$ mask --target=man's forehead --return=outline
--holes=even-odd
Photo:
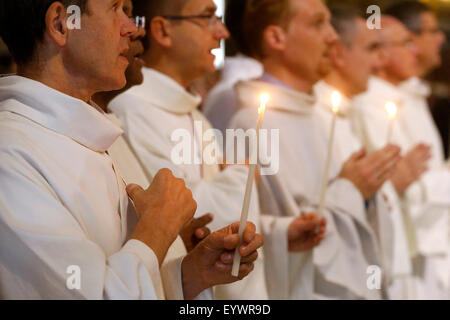
[[[214,13],[217,9],[217,7],[213,1],[214,0],[186,0],[186,3],[183,10],[184,12],[193,13],[198,13],[209,12]],[[167,1],[169,0],[165,0],[163,1]]]
[[[324,3],[320,0],[291,0],[292,9],[296,11],[301,14],[305,18],[313,19],[324,18],[330,18],[330,13],[328,9]]]

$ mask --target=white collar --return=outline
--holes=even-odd
[[[405,98],[405,94],[396,86],[385,80],[378,77],[372,76],[369,81],[368,87],[369,89],[364,93],[355,97],[353,101],[357,101],[361,103],[360,99],[368,96],[369,94],[371,100],[374,100],[375,104],[385,112],[385,103],[389,101],[395,103],[399,109],[402,108]]]
[[[250,57],[239,54],[237,56],[233,57],[226,58],[225,61],[224,67],[222,70],[222,80],[229,83],[235,83],[240,80],[249,80],[257,78],[261,76],[264,72],[264,68],[262,64],[258,61]]]
[[[322,80],[317,83],[314,87],[314,91],[318,104],[318,106],[332,113],[332,98],[333,92],[338,90],[326,82]],[[345,96],[341,93],[342,100],[339,109],[338,115],[342,117],[347,117],[351,115],[353,108],[352,101]]]
[[[424,81],[416,77],[413,77],[409,79],[400,84],[399,88],[409,94],[423,98],[428,98],[431,94],[431,89],[429,85]]]
[[[172,113],[181,114],[191,113],[198,108],[201,102],[201,96],[192,94],[171,78],[164,74],[153,69],[147,68],[143,68],[144,81],[141,85],[131,88],[127,93],[135,95],[155,106]]]
[[[267,106],[269,110],[280,110],[303,114],[311,114],[313,111],[313,107],[315,100],[313,96],[277,85],[257,80],[250,81],[243,81],[238,83],[235,88],[236,88],[238,99],[238,107],[254,106],[256,110],[260,104],[260,96],[263,92],[269,94],[270,98]]]
[[[105,152],[123,132],[121,129],[114,124],[102,114],[93,107],[83,101],[62,93],[47,86],[40,82],[18,76],[11,76],[0,79],[0,111],[11,112],[22,116],[48,129],[68,137],[86,147],[97,152]]]

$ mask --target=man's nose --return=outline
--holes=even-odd
[[[333,26],[332,26],[330,22],[328,27],[327,34],[327,42],[330,44],[332,44],[338,41],[339,41],[339,37],[336,31]]]
[[[128,18],[124,13],[122,22],[123,21],[121,29],[121,36],[125,37],[127,36],[129,37],[138,32],[138,28],[132,19]]]
[[[215,35],[216,40],[227,39],[230,37],[230,34],[228,30],[222,21],[218,21],[214,36]]]

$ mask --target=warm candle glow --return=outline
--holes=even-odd
[[[391,102],[387,102],[385,106],[385,107],[390,119],[392,119],[396,117],[397,111],[397,107],[395,103]]]
[[[339,111],[339,107],[340,105],[342,100],[342,96],[341,95],[338,91],[334,91],[332,95],[332,106],[333,106],[332,110],[335,114]]]
[[[261,114],[261,112],[265,111],[266,106],[270,98],[268,94],[267,93],[263,93],[260,97],[260,100],[261,104],[258,110],[258,113]]]

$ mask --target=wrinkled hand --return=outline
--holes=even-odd
[[[386,181],[391,178],[400,159],[400,148],[393,145],[388,145],[388,146],[369,155],[368,156],[364,148],[352,155],[350,159],[345,163],[338,177],[350,180],[362,194],[365,200],[371,199]]]
[[[428,169],[427,164],[431,157],[431,148],[424,144],[420,144],[411,150],[403,157],[399,163],[397,168],[392,177],[391,180],[399,195],[403,195],[403,194],[411,184],[418,180]]]
[[[231,276],[235,248],[239,245],[239,227],[240,223],[235,223],[227,227],[218,231],[214,232],[201,242],[184,258],[182,266],[183,284],[184,297],[188,300],[193,299],[199,294],[206,289],[217,285],[233,283],[246,277],[254,268],[254,263],[258,256],[257,249],[263,246],[264,240],[263,236],[256,233],[256,226],[252,223],[247,223],[243,236],[243,242],[239,249],[242,258],[238,278]]]
[[[199,218],[194,218],[181,230],[180,235],[185,245],[187,252],[191,252],[203,239],[210,235],[211,232],[209,228],[205,227],[213,220],[213,214],[206,214]]]
[[[326,220],[324,217],[320,222],[316,213],[310,213],[299,217],[294,220],[290,225],[288,229],[289,252],[302,252],[310,250],[319,244],[323,239],[325,234],[326,228]]]
[[[183,227],[191,220],[195,213],[197,208],[197,204],[192,196],[192,192],[186,188],[185,183],[182,179],[175,178],[170,170],[164,169],[158,172],[149,188],[145,191],[138,185],[131,185],[127,186],[127,192],[133,202],[140,217],[136,227],[131,238],[141,241],[149,246],[155,253],[161,265],[170,246],[175,240]]]

